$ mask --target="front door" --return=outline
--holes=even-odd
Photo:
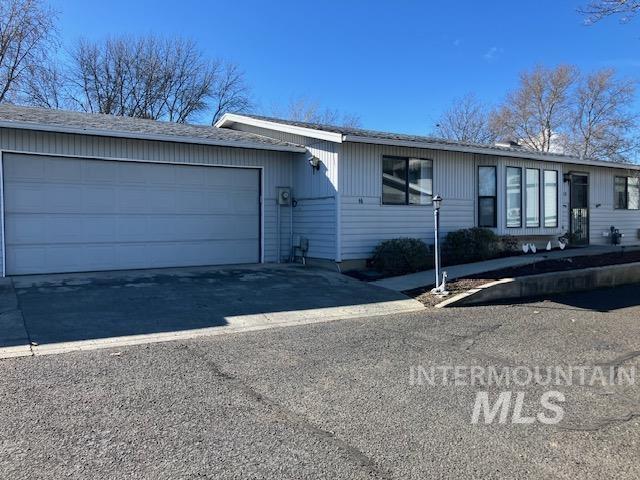
[[[570,223],[571,243],[575,245],[587,245],[589,242],[589,178],[587,174],[571,174],[570,191]]]

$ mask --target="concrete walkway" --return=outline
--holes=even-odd
[[[564,250],[544,251],[540,251],[536,254],[530,254],[496,259],[480,262],[444,267],[449,280],[505,268],[522,266],[550,259],[557,259],[620,252],[623,247],[617,246],[589,246],[591,247],[577,248]],[[429,270],[406,275],[388,278],[373,282],[371,284],[400,292],[435,286],[435,270]],[[624,251],[640,250],[640,246],[626,246]]]

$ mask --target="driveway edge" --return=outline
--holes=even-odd
[[[127,336],[46,344],[34,346],[7,347],[0,349],[0,359],[24,356],[34,356],[60,354],[71,352],[123,347],[164,342],[193,339],[203,337],[259,331],[274,328],[297,326],[358,318],[367,318],[400,313],[407,313],[424,310],[424,305],[414,299],[403,299],[394,301],[382,302],[346,307],[332,307],[318,309],[268,313],[233,317],[228,317],[229,326],[210,327],[199,329]]]

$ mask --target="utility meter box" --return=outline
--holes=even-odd
[[[291,205],[291,187],[276,187],[276,196],[278,205],[288,206]]]

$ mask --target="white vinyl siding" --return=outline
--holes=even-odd
[[[440,194],[444,199],[442,206],[441,227],[443,238],[448,231],[475,226],[475,191],[470,187],[475,181],[473,155],[461,153],[357,143],[343,143],[339,161],[340,170],[342,245],[342,258],[346,260],[368,258],[375,247],[383,240],[401,237],[419,238],[429,244],[433,244],[433,209],[431,204],[423,205],[384,205],[382,201],[382,156],[429,159],[433,161],[433,194]]]
[[[314,139],[269,129],[240,124],[234,124],[234,129],[270,137],[300,145],[305,145],[310,153],[321,160],[320,170],[315,171],[311,168],[305,155],[298,155],[292,163],[292,180],[293,196],[297,203],[293,211],[293,233],[295,237],[301,236],[309,239],[309,246],[308,257],[335,260],[337,256],[337,211],[338,157],[341,146],[328,141]]]
[[[640,228],[640,210],[624,210],[614,208],[614,199],[613,190],[615,177],[630,177],[637,176],[637,172],[611,168],[583,166],[564,165],[564,172],[577,171],[589,174],[589,185],[590,245],[610,245],[611,241],[608,235],[612,226],[618,229],[623,234],[622,245],[636,245],[640,244],[639,232]]]

